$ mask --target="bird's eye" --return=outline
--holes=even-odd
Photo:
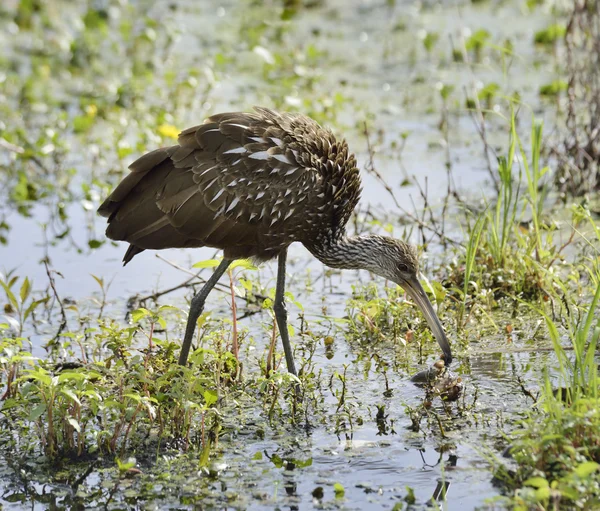
[[[408,272],[409,270],[408,265],[404,263],[400,263],[399,265],[398,263],[398,270],[402,272]]]

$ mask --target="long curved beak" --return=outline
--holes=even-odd
[[[416,276],[409,280],[398,282],[416,303],[422,311],[444,354],[444,359],[446,366],[449,366],[453,358],[449,342],[438,317],[434,310],[432,305],[419,281]]]

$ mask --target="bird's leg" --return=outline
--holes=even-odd
[[[294,359],[287,326],[287,311],[285,303],[285,279],[286,269],[287,247],[279,254],[278,261],[278,266],[276,290],[273,308],[281,337],[285,355],[288,372],[297,376],[297,372]]]
[[[207,297],[218,281],[233,261],[232,259],[223,259],[209,279],[206,282],[202,289],[192,298],[189,311],[185,334],[181,349],[179,360],[180,365],[186,364],[197,322],[198,318],[202,312]]]

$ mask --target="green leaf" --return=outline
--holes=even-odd
[[[49,298],[45,296],[45,298],[38,300],[32,301],[25,311],[23,317],[23,321],[25,321],[38,306],[42,304],[47,302]]]
[[[528,479],[522,484],[525,486],[530,486],[536,488],[546,488],[550,487],[548,482],[545,478],[541,477],[533,477]]]
[[[152,314],[151,313],[150,311],[144,308],[140,308],[131,312],[132,321],[135,323],[139,322],[143,318],[148,316]]]
[[[550,495],[551,491],[549,487],[541,487],[536,490],[536,498],[538,502],[543,501],[544,501],[550,498]]]
[[[252,459],[255,460],[261,460],[263,459],[263,455],[262,452],[258,451],[253,455]]]
[[[199,465],[200,467],[204,467],[208,465],[209,458],[210,454],[210,450],[212,445],[212,441],[209,437],[205,444],[203,449],[202,450],[199,461]]]
[[[199,317],[197,321],[197,326],[198,328],[202,328],[203,325],[207,323],[206,322],[210,320],[210,312],[203,312]]]
[[[259,269],[254,265],[252,264],[250,260],[246,259],[235,260],[231,265],[230,268],[232,270],[236,268],[242,268],[246,270],[250,270],[254,271]]]
[[[296,467],[297,468],[304,468],[312,466],[313,462],[313,458],[307,458],[306,460],[296,459],[293,460]]]
[[[203,394],[204,399],[207,407],[209,407],[213,404],[217,402],[218,398],[218,394],[214,391],[210,390],[206,390]]]
[[[40,368],[35,369],[37,370],[32,370],[26,371],[26,375],[18,379],[23,380],[32,379],[39,382],[45,386],[52,386],[52,379],[46,372],[46,371]]]
[[[61,393],[66,396],[74,402],[81,406],[81,403],[79,399],[75,394],[74,392],[68,389],[64,389],[60,391],[62,392]]]
[[[588,461],[582,463],[575,468],[574,472],[578,477],[582,478],[586,478],[593,473],[600,469],[600,464],[592,461]]]
[[[206,268],[213,268],[217,267],[220,263],[220,261],[215,259],[210,259],[212,260],[207,260],[196,263],[191,267],[193,268],[197,268],[201,269]]]
[[[25,302],[26,300],[29,296],[31,289],[31,285],[29,280],[26,276],[20,288],[20,293],[21,303]]]
[[[563,497],[564,497],[573,501],[577,501],[579,499],[580,495],[578,491],[563,484],[559,484],[558,489]]]
[[[345,491],[344,486],[340,483],[335,483],[334,486],[334,490],[336,497],[338,497],[339,498],[344,496],[345,495]]]
[[[173,312],[180,312],[182,311],[178,308],[174,306],[170,305],[161,305],[158,310],[160,312],[168,311]]]
[[[250,280],[242,278],[239,278],[238,281],[248,292],[251,292],[253,288],[253,284]]]
[[[81,428],[78,422],[78,421],[71,417],[67,418],[67,420],[72,427],[79,433],[81,432]]]
[[[82,381],[86,379],[86,375],[80,372],[75,371],[71,370],[67,370],[61,372],[58,377],[58,382],[61,383],[71,380],[78,381]]]
[[[3,281],[0,281],[0,286],[1,284],[4,289],[6,294],[9,301],[15,310],[19,310],[19,304],[15,296],[8,285]]]
[[[46,410],[46,404],[42,403],[37,406],[30,412],[29,419],[31,421],[33,421],[40,417]]]
[[[89,131],[92,126],[94,122],[94,117],[86,115],[80,115],[73,118],[73,129],[75,133],[80,134]]]
[[[128,459],[126,462],[123,462],[118,458],[115,459],[117,465],[120,472],[124,472],[134,467],[137,461],[133,458]]]

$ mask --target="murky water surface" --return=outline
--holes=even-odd
[[[438,401],[418,432],[412,431],[409,410],[423,401],[423,391],[409,382],[410,376],[435,358],[421,360],[422,364],[387,372],[391,393],[384,393],[382,374],[366,370],[356,360],[365,348],[348,345],[343,336],[336,336],[334,355],[330,360],[320,346],[315,361],[325,380],[348,363],[348,391],[361,423],[340,430],[317,423],[291,427],[288,422],[269,426],[263,417],[227,418],[210,476],[197,469],[197,460],[182,458],[169,465],[168,456],[139,456],[143,471],[153,476],[153,488],[140,488],[136,480],[124,481],[113,496],[101,468],[94,466],[75,491],[72,485],[32,483],[5,463],[0,470],[0,500],[2,509],[104,508],[189,509],[391,509],[407,496],[406,486],[414,489],[417,506],[424,506],[433,497],[444,509],[463,510],[484,506],[485,500],[498,494],[485,467],[487,453],[495,451],[500,432],[532,404],[521,391],[517,378],[536,379],[534,369],[547,364],[546,354],[512,353],[506,346],[527,348],[527,329],[510,345],[502,334],[494,336],[461,352],[455,367],[465,380],[464,398],[450,407],[454,425],[441,435],[433,414],[444,413]],[[507,83],[531,104],[538,105],[537,89],[552,73],[552,64],[539,61],[532,44],[533,32],[549,23],[550,15],[539,9],[534,15],[521,16],[521,2],[485,2],[476,5],[466,2],[386,2],[337,0],[298,12],[276,51],[293,51],[313,39],[315,48],[327,50],[327,66],[313,70],[323,75],[313,93],[326,99],[338,90],[346,99],[338,114],[336,129],[345,135],[363,167],[368,159],[365,138],[354,124],[368,112],[375,116],[371,135],[377,146],[375,165],[405,210],[414,213],[424,205],[416,185],[400,186],[406,176],[415,176],[435,207],[447,192],[446,143],[439,128],[441,104],[437,83],[451,84],[458,91],[477,82]],[[161,252],[162,259],[146,251],[124,269],[119,263],[126,246],[107,243],[95,250],[88,249],[88,240],[101,238],[105,222],[89,211],[77,200],[66,205],[70,236],[44,243],[44,224],[53,223],[51,200],[41,200],[25,217],[6,203],[1,206],[4,220],[10,227],[5,245],[0,246],[0,269],[29,277],[39,289],[46,287],[46,271],[40,261],[46,255],[62,277],[57,279],[58,292],[92,311],[96,309],[99,289],[91,273],[111,282],[106,313],[125,321],[127,299],[180,283],[188,276],[165,260],[184,268],[215,255],[211,249]],[[261,54],[238,43],[242,34],[265,10],[255,2],[179,2],[177,10],[154,4],[147,13],[178,27],[179,35],[171,56],[181,69],[201,69],[206,60],[230,47],[235,49],[237,67],[229,67],[197,110],[179,112],[175,121],[180,129],[198,123],[208,113],[267,104],[277,84],[264,84],[251,69],[263,65]],[[370,281],[368,274],[348,272],[323,279],[323,267],[300,246],[290,250],[290,289],[303,304],[307,320],[318,319],[324,302],[330,314],[343,318],[352,283]],[[450,104],[449,156],[456,188],[475,201],[490,190],[482,146],[473,121],[459,104]],[[495,42],[511,38],[518,54],[509,71],[487,57],[473,67],[472,76],[452,61],[442,48],[465,32],[487,28]],[[375,177],[365,173],[362,208],[385,212],[394,221],[405,216]],[[89,181],[88,150],[73,138],[66,166],[74,166],[81,182]],[[265,314],[243,321],[259,344],[267,341],[260,324],[269,320]],[[41,341],[56,327],[51,321],[32,333],[34,355],[44,356]],[[419,39],[422,30],[438,33],[440,42],[429,56]],[[227,296],[213,293],[207,306],[228,315]],[[274,285],[275,264],[264,264],[259,278],[268,288]],[[392,363],[397,355],[395,346],[383,344],[370,348]],[[0,31],[0,43],[6,48],[14,37],[18,47],[25,42],[5,27]],[[489,145],[500,146],[505,143],[505,132],[498,133],[490,121]],[[185,294],[176,292],[162,299],[162,303],[184,304]],[[265,421],[264,438],[255,436],[255,428],[238,425]],[[395,147],[404,132],[411,132],[401,156]],[[286,101],[295,106],[296,90],[291,86]],[[309,293],[304,285],[309,271],[314,283]],[[385,418],[377,420],[377,406],[385,405]],[[334,494],[334,483],[344,486],[344,496]],[[291,322],[298,325],[298,311],[291,307]],[[395,224],[394,233],[401,236],[404,228]],[[247,357],[262,353],[263,344]],[[443,257],[438,246],[429,250]],[[336,407],[334,396],[325,406]],[[460,234],[459,224],[448,228]],[[411,351],[411,364],[419,360]],[[70,7],[61,4],[66,17]],[[81,463],[82,475],[89,467]]]

